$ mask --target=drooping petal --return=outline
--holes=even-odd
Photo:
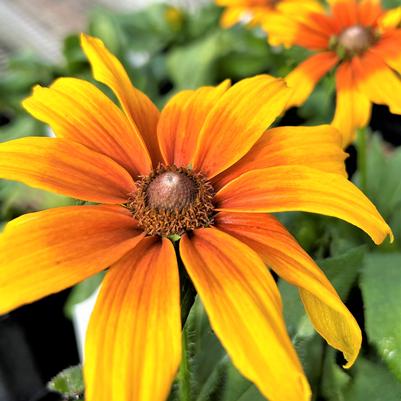
[[[58,208],[24,215],[7,224],[5,230],[0,236],[0,315],[13,309],[69,287],[110,266],[133,248],[143,236],[130,213],[120,206],[78,206]]]
[[[371,48],[371,52],[384,61],[388,66],[392,68],[396,71],[401,74],[401,45],[400,47],[401,40],[401,28],[396,30],[392,30],[383,34],[378,42],[375,46]],[[400,8],[400,20],[401,18],[401,6]]]
[[[359,88],[373,103],[388,105],[392,113],[397,114],[401,114],[401,98],[399,95],[401,92],[401,80],[399,76],[387,66],[385,62],[374,53],[368,50],[360,57],[354,57],[352,60],[352,68],[355,76],[358,77],[358,82]]]
[[[287,88],[283,80],[274,78],[266,75],[262,75],[242,80],[230,88],[220,98],[207,116],[200,134],[192,164],[194,168],[202,172],[210,178],[216,175],[233,164],[246,154],[263,133],[284,110],[285,105],[288,100],[291,90]]]
[[[347,155],[342,150],[342,138],[339,132],[334,128],[328,125],[322,125],[314,127],[278,127],[267,131],[244,157],[230,168],[215,178],[214,183],[215,188],[220,188],[247,171],[270,167],[278,166],[301,165],[332,173],[334,173],[346,176],[344,161]]]
[[[161,114],[158,126],[158,138],[162,154],[165,162],[169,165],[174,164],[177,166],[188,166],[191,162],[202,127],[208,114],[215,104],[227,90],[231,83],[228,80],[216,87],[203,87],[195,91],[184,91],[178,94],[171,99],[164,108]]]
[[[122,112],[111,100],[92,84],[83,80],[72,78],[60,78],[49,89],[38,86],[34,88],[33,95],[23,102],[24,107],[35,117],[51,126],[57,136],[72,140],[82,144],[93,150],[108,156],[121,165],[134,176],[149,174],[152,164],[147,149],[139,132],[134,127],[130,125],[126,117]]]
[[[157,124],[159,117],[159,112],[157,108],[149,98],[145,94],[133,87],[126,71],[118,59],[108,51],[101,40],[82,33],[81,38],[81,45],[92,67],[93,74],[95,79],[111,88],[119,100],[124,110],[134,127],[138,128],[146,144],[155,164],[162,160],[158,146],[157,137]]]
[[[283,321],[280,296],[275,283],[259,256],[243,243],[217,229],[196,229],[191,238],[185,235],[180,242],[180,252],[185,266],[200,296],[208,314],[212,328],[229,354],[233,363],[245,377],[254,382],[261,392],[271,401],[298,401],[310,399],[310,389],[289,338]]]
[[[86,401],[166,401],[181,359],[181,329],[178,268],[174,249],[170,241],[166,239],[159,241],[154,237],[144,239],[136,248],[113,266],[106,275],[88,329],[86,341],[84,370],[86,386],[85,397]]]
[[[312,92],[317,83],[329,70],[335,66],[338,61],[338,56],[333,52],[321,52],[312,56],[298,66],[286,77],[286,81],[289,87],[293,89],[292,96],[287,104],[287,108],[294,106],[302,105],[307,99]]]
[[[298,287],[306,310],[317,331],[322,335],[331,346],[343,352],[344,356],[348,362],[347,367],[351,367],[359,352],[362,340],[360,328],[354,318],[342,302],[335,290],[324,274],[311,258],[299,245],[280,222],[272,216],[264,214],[236,213],[219,213],[216,217],[215,223],[218,228],[237,238],[255,250],[267,265],[271,267],[281,278]]]
[[[68,140],[62,139],[39,137],[27,137],[0,144],[0,178],[19,181],[31,186],[40,188],[83,200],[104,203],[121,203],[126,202],[128,194],[135,190],[135,184],[132,178],[125,169],[106,156],[91,150],[82,145]]]
[[[353,76],[353,72],[350,63],[344,62],[338,69],[336,73],[336,107],[332,125],[338,129],[342,135],[344,148],[354,141],[357,129],[367,126],[369,122],[371,114],[371,103],[364,93],[360,91]]]
[[[243,212],[255,213],[260,212],[269,212],[300,211],[317,213],[342,219],[364,230],[373,240],[376,244],[380,244],[389,234],[392,239],[392,232],[375,207],[365,195],[353,184],[341,175],[328,173],[302,166],[281,166],[251,171],[230,182],[218,192],[215,198],[218,210],[222,211]]]

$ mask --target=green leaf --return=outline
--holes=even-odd
[[[71,292],[68,298],[64,307],[64,312],[67,317],[72,318],[73,313],[75,305],[80,303],[84,301],[90,297],[98,288],[103,280],[104,275],[103,271],[83,281],[75,286]]]
[[[392,254],[367,254],[365,264],[361,277],[361,286],[365,309],[366,329],[369,341],[374,345],[382,358],[389,368],[398,378],[401,382],[401,272],[401,253],[396,253]]]
[[[219,30],[216,30],[203,38],[185,46],[181,46],[174,49],[167,55],[167,68],[171,78],[175,85],[177,90],[196,88],[200,86],[214,84],[216,79],[216,72],[215,65],[219,57],[226,52],[225,41],[226,34]]]
[[[401,385],[386,369],[379,361],[371,361],[362,357],[360,357],[352,371],[354,377],[351,383],[349,384],[344,392],[344,397],[338,401],[399,401],[401,398]]]
[[[80,365],[71,367],[64,370],[51,380],[48,384],[49,390],[60,393],[68,400],[83,400],[84,386],[82,371],[82,369]]]

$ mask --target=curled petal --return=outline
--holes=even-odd
[[[282,166],[250,171],[229,183],[218,192],[216,196],[217,209],[221,211],[244,212],[268,212],[301,211],[317,213],[342,219],[358,227],[366,232],[376,244],[380,244],[389,235],[392,240],[394,235],[375,207],[365,195],[353,184],[341,175],[322,172],[311,168],[300,166]]]
[[[272,216],[264,214],[234,213],[221,213],[216,216],[216,226],[220,229],[237,238],[255,250],[267,265],[271,267],[280,277],[299,288],[300,294],[306,310],[315,328],[330,345],[343,352],[344,356],[348,362],[346,367],[350,367],[354,362],[360,350],[362,338],[360,329],[356,321],[341,300],[333,287],[324,274],[310,257],[282,225],[279,221]]]

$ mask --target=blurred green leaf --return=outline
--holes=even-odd
[[[81,365],[72,367],[66,369],[61,372],[48,383],[49,390],[62,394],[65,399],[70,400],[77,400],[75,401],[83,400],[84,386],[82,371]]]
[[[361,277],[361,285],[365,309],[366,329],[369,341],[375,346],[379,353],[390,369],[398,378],[401,382],[401,267],[401,253],[387,254],[378,254],[366,254],[365,265]]]
[[[101,272],[81,282],[74,287],[71,292],[68,298],[64,307],[64,312],[67,317],[72,318],[73,313],[75,305],[79,304],[89,298],[99,287],[102,281],[104,276],[104,272]]]
[[[351,372],[353,375],[353,380],[349,383],[344,392],[343,398],[337,400],[346,401],[399,401],[401,398],[401,385],[386,369],[378,360],[374,362],[360,356]]]

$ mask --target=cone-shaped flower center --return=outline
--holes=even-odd
[[[197,228],[207,227],[213,224],[214,208],[213,202],[214,192],[213,187],[204,176],[189,169],[172,166],[160,166],[148,176],[143,178],[137,182],[137,191],[130,196],[127,206],[142,229],[149,235],[169,236],[177,234],[179,235]]]
[[[172,210],[176,209],[180,210],[185,207],[190,205],[197,193],[197,190],[195,182],[185,174],[171,171],[168,171],[156,177],[149,185],[147,189],[148,205],[153,208]]]
[[[341,33],[338,39],[339,44],[344,50],[345,48],[346,53],[350,55],[361,54],[374,44],[375,38],[373,33],[371,29],[360,25],[356,25],[348,28]]]

